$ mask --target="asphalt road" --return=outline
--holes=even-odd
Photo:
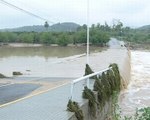
[[[8,85],[10,83],[0,83],[0,87],[2,87]]]
[[[36,81],[47,82],[54,82],[66,80],[71,80],[69,81],[76,79],[76,78],[71,77],[73,78],[67,77],[26,77],[22,76],[24,77],[20,76],[18,77],[14,77],[13,80],[18,81],[34,81],[38,82]]]
[[[40,88],[40,85],[28,84],[10,84],[12,85],[0,86],[0,105],[3,104],[10,102],[14,100],[16,100],[25,96],[32,92],[34,90],[38,88],[39,86]]]

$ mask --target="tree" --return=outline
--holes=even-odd
[[[44,26],[46,29],[47,32],[48,30],[49,25],[47,21],[46,21],[44,25]]]
[[[35,36],[31,33],[21,33],[19,36],[19,42],[28,43],[33,43],[34,37]]]
[[[95,29],[95,24],[92,24],[91,29]]]
[[[63,46],[67,46],[68,44],[68,40],[69,42],[68,37],[66,34],[62,33],[59,37],[58,41],[58,45]]]
[[[7,42],[9,41],[8,37],[7,32],[1,32],[0,35],[0,42],[8,43]]]
[[[90,37],[91,35],[90,40],[90,42],[95,45],[99,45],[103,46],[109,41],[109,37],[106,33],[99,30],[95,30],[94,33],[92,30]]]
[[[78,43],[86,43],[87,36],[86,35],[86,30],[81,30],[77,32],[76,32],[74,36],[76,37],[74,38],[77,44]]]
[[[111,29],[107,23],[106,21],[105,24],[105,31],[107,31],[107,32],[111,30],[109,29]]]
[[[101,23],[97,23],[96,27],[99,29],[101,25],[99,24]]]
[[[50,44],[54,43],[54,40],[52,34],[48,32],[45,32],[41,34],[40,38],[40,42],[47,45]]]

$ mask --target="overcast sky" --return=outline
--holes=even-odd
[[[98,23],[103,24],[106,20],[110,26],[111,25],[114,18],[115,19],[119,19],[123,22],[125,26],[136,27],[150,24],[150,0],[89,0],[90,2],[90,24],[94,24]],[[47,19],[54,22],[54,23],[63,22],[75,22],[82,25],[82,24],[86,23],[87,15],[86,16],[87,8],[87,0],[4,0],[15,5],[21,8],[31,12],[37,15]],[[0,28],[8,28],[31,25],[41,25],[45,22],[41,20],[19,11],[11,8],[0,3]]]

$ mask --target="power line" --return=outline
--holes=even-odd
[[[7,6],[20,11],[25,13],[29,15],[37,18],[41,20],[46,21],[50,23],[55,24],[55,23],[44,18],[29,11],[28,11],[16,6],[17,5],[14,5],[4,0],[0,0],[1,2],[0,3],[1,3]]]
[[[66,26],[62,24],[58,23],[60,22],[57,23],[52,21],[48,21],[50,20],[44,18],[29,11],[21,8],[4,0],[0,0],[0,4],[1,2],[2,4],[12,8],[16,10],[20,11],[29,15],[35,17],[39,19],[47,22],[53,24],[59,24],[62,26]]]

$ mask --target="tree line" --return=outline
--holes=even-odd
[[[87,38],[86,33],[87,35],[87,30],[86,32],[87,27],[88,26],[84,25],[80,27],[74,32],[0,32],[0,42],[3,43],[38,43],[48,45],[53,44],[57,44],[61,46],[67,46],[69,44],[81,44],[86,43]],[[109,41],[110,37],[107,33],[100,29],[101,28],[93,27],[95,28],[90,28],[90,43],[95,45],[99,45],[103,46],[104,45]]]
[[[66,46],[69,44],[75,44],[73,45],[80,44],[86,44],[87,38],[86,33],[87,35],[87,25],[83,25],[77,28],[78,29],[74,32],[31,32],[0,32],[0,43],[38,43],[48,45],[53,44],[57,44],[61,46]],[[104,25],[98,24],[92,24],[90,28],[90,44],[94,45],[98,45],[103,46],[110,40],[110,37],[117,37],[123,40],[131,42],[145,42],[150,43],[150,36],[149,32],[137,30],[138,29],[132,29],[129,27],[123,27],[123,23],[119,20],[116,22],[111,26],[108,25],[106,21]],[[48,25],[46,28],[47,29]]]

